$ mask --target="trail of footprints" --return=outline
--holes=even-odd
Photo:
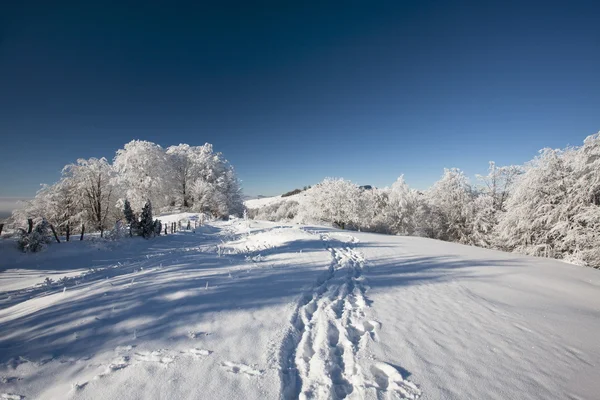
[[[282,346],[281,357],[282,399],[343,399],[347,397],[362,398],[366,388],[375,388],[378,398],[397,398],[416,399],[421,395],[417,386],[404,379],[394,367],[384,363],[378,363],[372,366],[370,370],[373,380],[367,379],[359,364],[360,353],[365,347],[368,340],[377,340],[377,330],[381,327],[379,322],[366,319],[365,310],[369,305],[369,301],[365,295],[367,288],[363,274],[365,263],[364,257],[352,247],[334,247],[329,245],[330,236],[322,233],[321,237],[331,255],[331,265],[326,273],[318,282],[312,293],[304,296],[292,318],[292,329]],[[350,244],[358,243],[358,239],[350,237]]]
[[[116,358],[106,366],[104,372],[97,375],[93,378],[95,380],[102,379],[110,374],[124,369],[132,365],[136,365],[142,363],[153,363],[165,366],[165,367],[173,363],[181,356],[191,356],[200,359],[204,359],[211,355],[213,351],[201,348],[192,348],[187,351],[169,351],[164,349],[151,351],[134,351],[135,345],[115,347]],[[225,361],[220,364],[227,372],[238,374],[243,374],[249,377],[253,377],[262,375],[264,371],[247,365]],[[73,390],[80,390],[86,387],[89,381],[72,383]]]

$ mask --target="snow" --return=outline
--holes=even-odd
[[[147,240],[137,237],[113,241],[77,241],[51,245],[43,254],[19,254],[7,239],[0,242],[0,398],[53,399],[225,398],[266,399],[277,398],[540,399],[556,398],[595,399],[600,391],[597,371],[600,360],[600,272],[553,260],[529,257],[428,239],[343,231],[325,227],[235,220],[208,223],[200,228]],[[159,218],[165,222],[176,222],[191,215],[176,214]]]
[[[270,197],[266,197],[262,198],[252,199],[244,201],[244,205],[248,208],[259,208],[273,204],[278,202],[285,198],[282,198],[279,194],[279,196]]]
[[[278,203],[290,201],[295,201],[299,203],[303,203],[306,199],[307,196],[305,191],[294,195],[283,197],[281,195],[272,197],[267,197],[255,199],[252,199],[244,201],[245,206],[250,209],[259,209],[271,205]]]

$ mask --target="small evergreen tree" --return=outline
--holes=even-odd
[[[131,207],[129,200],[125,199],[124,207],[123,212],[126,220],[129,226],[130,236],[133,236],[133,234],[138,234],[138,223],[137,218],[134,213]]]
[[[162,228],[162,224],[160,220],[158,219],[157,218],[154,222],[154,232],[156,236],[159,236],[161,234]]]
[[[140,235],[146,238],[150,238],[154,236],[155,229],[154,222],[152,214],[152,206],[150,201],[147,201],[142,210],[141,216],[139,224],[139,229]]]

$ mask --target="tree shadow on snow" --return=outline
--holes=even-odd
[[[96,260],[75,256],[81,267],[97,268],[77,284],[43,288],[36,292],[13,293],[14,299],[0,313],[0,317],[5,321],[0,336],[0,363],[14,364],[20,357],[37,362],[56,357],[84,358],[106,349],[131,343],[133,336],[147,340],[183,339],[182,326],[195,326],[220,312],[264,309],[299,299],[302,295],[311,291],[318,279],[329,266],[297,261],[285,265],[273,266],[269,261],[249,262],[246,257],[253,253],[227,254],[220,257],[211,249],[221,242],[216,231],[205,235],[184,234],[167,236],[151,242],[139,241],[119,249],[112,254],[105,252]],[[392,257],[377,260],[378,266],[366,267],[364,273],[370,287],[399,287],[445,281],[469,275],[472,262],[444,257]],[[316,234],[314,239],[298,240],[265,250],[262,255],[272,257],[302,251],[303,253],[323,251],[329,245],[345,245],[334,241],[326,243]],[[22,315],[18,304],[30,298],[51,304],[40,304],[39,310]],[[476,265],[497,265],[507,260],[493,260],[476,260]],[[316,227],[316,230],[344,235],[345,231]],[[359,247],[375,247],[381,244],[364,242]],[[411,375],[400,367],[395,366],[403,376]]]

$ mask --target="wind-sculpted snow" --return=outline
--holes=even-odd
[[[425,239],[343,231],[329,228],[233,220],[149,240],[129,238],[113,242],[70,241],[38,254],[22,254],[0,241],[0,393],[4,398],[45,399],[172,399],[399,399],[548,399],[552,398],[595,399],[600,390],[596,367],[600,361],[600,277],[597,271],[562,263]],[[183,214],[164,217],[177,221]]]

